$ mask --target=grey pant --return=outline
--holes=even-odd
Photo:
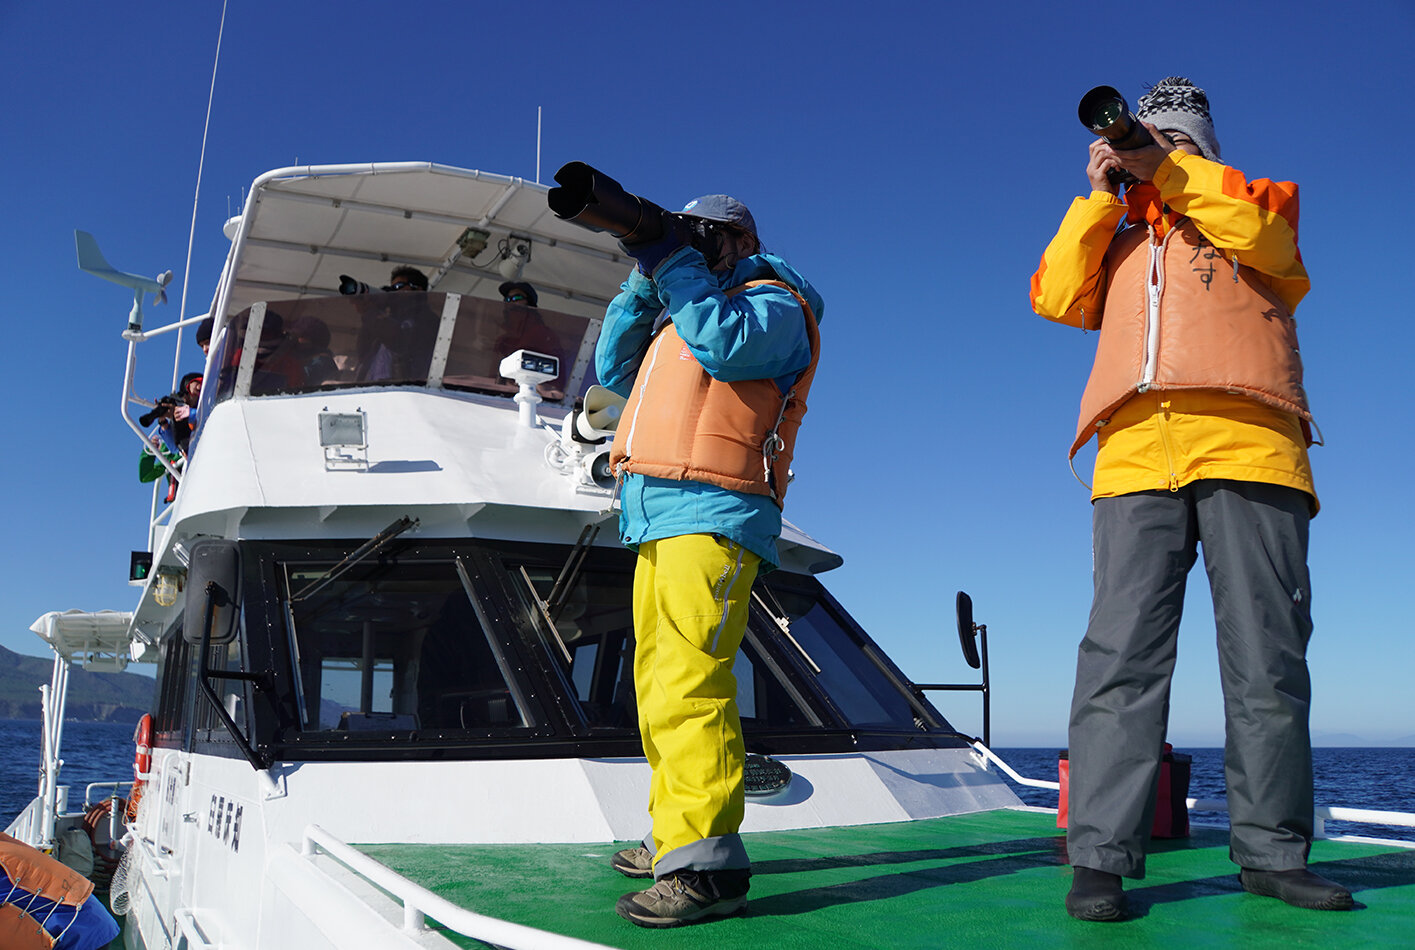
[[[1069,734],[1069,814],[1067,844],[1071,864],[1131,877],[1142,877],[1169,710],[1170,689],[1186,581],[1201,541],[1213,598],[1226,722],[1225,767],[1231,827],[1230,857],[1242,867],[1282,871],[1305,866],[1313,828],[1312,768],[1308,720],[1311,687],[1304,654],[1312,629],[1307,565],[1309,496],[1282,486],[1224,480],[1202,480],[1175,491],[1144,492],[1097,500],[1093,514],[1094,598],[1087,633],[1080,646]]]

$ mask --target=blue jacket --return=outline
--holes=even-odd
[[[686,245],[662,261],[651,280],[635,269],[608,308],[596,353],[596,369],[601,384],[626,397],[661,318],[671,318],[680,337],[709,375],[718,380],[774,379],[783,393],[810,363],[811,349],[800,304],[787,290],[766,285],[727,298],[723,291],[754,280],[779,280],[796,289],[808,301],[819,324],[825,304],[816,291],[795,269],[777,256],[761,252],[738,263],[730,272],[710,272],[700,252]],[[696,533],[722,535],[744,546],[773,567],[779,564],[776,542],[781,530],[781,511],[768,496],[746,494],[698,482],[669,480],[628,474],[621,485],[621,540],[633,549],[645,541]]]

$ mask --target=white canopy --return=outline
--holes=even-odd
[[[499,300],[497,286],[507,278],[498,269],[502,241],[529,246],[529,258],[519,277],[536,287],[543,307],[590,317],[599,317],[633,264],[608,234],[589,231],[556,218],[547,207],[548,186],[510,177],[424,162],[294,167],[270,171],[256,180],[237,225],[218,304],[228,316],[258,301],[336,294],[342,273],[375,287],[386,283],[393,266],[411,265],[429,274],[433,289]],[[485,248],[470,230],[486,233]]]
[[[48,644],[58,656],[68,660],[80,660],[87,671],[116,672],[124,669],[130,659],[134,659],[129,631],[133,613],[110,610],[91,612],[73,609],[62,612],[54,611],[44,613],[29,628]]]

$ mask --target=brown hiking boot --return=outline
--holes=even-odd
[[[616,914],[640,926],[654,928],[665,928],[738,913],[745,908],[750,870],[701,871],[681,870],[670,873],[646,890],[623,895],[616,904]]]
[[[609,863],[618,872],[629,878],[647,878],[652,877],[653,853],[643,846],[619,851],[612,856]]]

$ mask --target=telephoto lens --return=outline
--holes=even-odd
[[[1119,150],[1137,149],[1152,144],[1154,140],[1150,133],[1131,111],[1125,99],[1115,88],[1102,85],[1092,89],[1083,96],[1078,106],[1078,119],[1089,131],[1106,139],[1112,148]],[[1115,186],[1136,184],[1137,178],[1122,169],[1112,168],[1107,171],[1107,179]]]
[[[1078,118],[1088,130],[1107,139],[1112,147],[1119,150],[1127,150],[1140,148],[1153,143],[1153,138],[1131,111],[1124,97],[1113,87],[1098,85],[1083,96],[1078,107]]]
[[[345,295],[367,294],[371,292],[370,286],[366,283],[359,281],[348,275],[340,275],[339,294]]]
[[[602,172],[582,162],[570,162],[560,168],[554,175],[557,186],[550,189],[547,198],[549,208],[558,217],[590,230],[607,232],[624,242],[633,244],[650,242],[662,236],[664,210],[654,203],[624,190],[619,183]]]

